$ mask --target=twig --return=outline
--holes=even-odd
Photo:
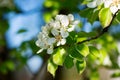
[[[109,25],[107,26],[97,35],[88,39],[82,41],[77,44],[79,44],[93,40],[97,39],[98,38],[104,34],[104,33],[108,32],[108,30],[111,25],[113,21],[116,16],[116,14],[119,12],[117,11],[113,16],[113,17]]]

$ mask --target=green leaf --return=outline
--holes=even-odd
[[[85,9],[80,11],[80,16],[88,18],[90,16],[92,15],[90,15],[93,11],[93,9],[91,8],[87,8]]]
[[[101,24],[103,27],[107,27],[110,23],[112,19],[112,14],[109,8],[102,8],[99,13],[99,19],[101,23]]]
[[[55,73],[58,67],[56,64],[55,65],[51,59],[48,61],[47,69],[54,77],[55,75]]]
[[[89,50],[88,46],[84,44],[81,44],[76,46],[76,50],[82,55],[85,57],[89,54]]]
[[[19,35],[19,33],[23,33],[27,31],[28,30],[22,29],[17,32]]]
[[[55,64],[60,65],[62,66],[65,59],[65,54],[66,52],[64,48],[58,48],[55,52],[55,54],[53,56],[53,61]]]
[[[72,65],[74,65],[73,58],[72,59],[69,55],[67,56],[66,57],[66,58],[64,62],[64,64],[66,68],[70,68],[74,66]]]
[[[80,12],[80,16],[87,18],[90,23],[93,23],[98,17],[99,10],[94,11],[96,10],[93,9],[91,8],[87,8],[81,11]]]
[[[80,74],[85,70],[86,66],[86,61],[84,60],[82,61],[77,61],[76,63],[76,67],[79,74]]]
[[[113,78],[115,78],[120,77],[120,72],[115,72],[110,76]]]
[[[5,63],[6,67],[10,70],[14,70],[15,68],[14,62],[12,61],[6,61]]]
[[[99,58],[101,57],[101,55],[98,49],[92,46],[89,46],[89,52],[95,56]]]
[[[113,21],[112,25],[116,25],[120,24],[120,11],[119,11]]]
[[[84,56],[81,55],[75,48],[74,46],[70,52],[70,55],[71,57],[80,61],[83,60]]]

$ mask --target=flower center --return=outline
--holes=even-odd
[[[113,0],[113,3],[110,5],[117,6],[118,6],[119,3],[120,5],[120,0]]]
[[[57,39],[55,40],[59,41],[63,38],[62,37],[61,35],[58,35],[54,37]]]

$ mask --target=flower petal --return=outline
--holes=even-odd
[[[37,51],[37,53],[41,53],[44,49],[39,49],[41,50]]]
[[[74,16],[72,14],[68,14],[68,17],[70,21],[73,21],[74,20]]]
[[[110,9],[113,14],[115,14],[118,10],[119,9],[115,6],[111,6]]]
[[[50,45],[54,45],[52,44],[56,42],[56,39],[54,38],[49,38],[48,40],[48,44]]]
[[[47,52],[48,54],[52,54],[53,52],[53,47],[49,48],[48,47]]]
[[[64,45],[66,43],[66,39],[61,39],[61,45]]]
[[[60,46],[61,42],[59,40],[57,43],[57,46]]]
[[[63,29],[61,29],[60,32],[62,37],[65,38],[69,36],[69,33]]]
[[[51,33],[55,36],[59,35],[59,31],[57,29],[53,28],[51,31]]]
[[[94,1],[87,4],[88,7],[91,8],[95,8],[97,5],[96,0],[94,0]]]

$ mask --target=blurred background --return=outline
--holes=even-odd
[[[36,53],[39,49],[35,44],[36,39],[37,41],[37,35],[41,29],[40,28],[52,19],[55,15],[60,14],[67,14],[72,13],[75,17],[75,19],[81,20],[80,31],[90,32],[94,31],[99,32],[101,28],[100,25],[99,21],[96,21],[92,23],[92,24],[88,22],[87,18],[84,18],[84,16],[80,16],[79,14],[82,10],[86,8],[86,6],[81,4],[83,0],[0,0],[0,80],[120,80],[120,22],[116,25],[111,26],[111,27],[108,33],[107,33],[103,36],[95,41],[91,41],[91,43],[98,47],[104,56],[99,59],[91,55],[88,56],[87,61],[87,67],[85,71],[84,71],[82,75],[79,75],[74,67],[71,69],[67,69],[64,67],[59,67],[56,73],[56,74],[55,78],[51,77],[53,76],[47,72],[46,67],[47,61],[50,55],[48,55],[45,53],[40,54],[36,54]]]

